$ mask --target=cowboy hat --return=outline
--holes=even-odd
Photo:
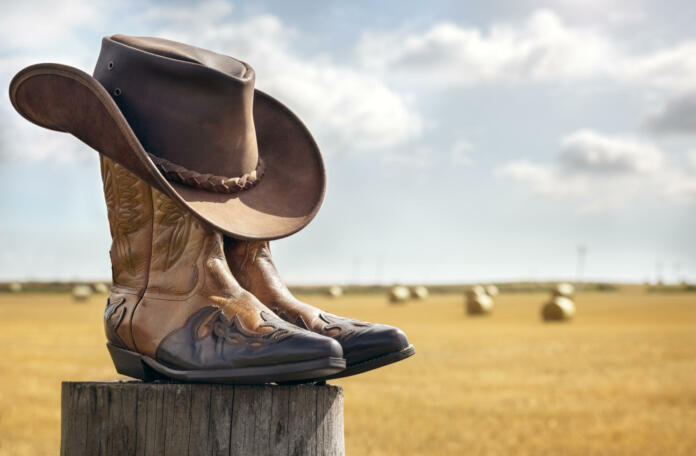
[[[114,35],[103,38],[101,51],[93,77],[74,67],[51,63],[33,65],[19,72],[10,84],[10,99],[16,110],[31,122],[53,130],[69,132],[102,154],[121,164],[151,185],[181,204],[203,222],[231,237],[248,240],[277,239],[298,231],[311,221],[322,203],[325,187],[324,165],[317,145],[304,125],[288,108],[270,96],[254,88],[255,72],[247,63],[217,53],[164,39]]]

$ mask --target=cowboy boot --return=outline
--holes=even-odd
[[[232,383],[258,383],[307,380],[338,373],[345,365],[340,344],[333,340],[301,329],[282,320],[238,284],[228,269],[224,255],[222,234],[201,223],[167,196],[151,187],[120,165],[102,156],[101,167],[110,228],[113,241],[111,251],[113,285],[105,313],[105,328],[108,341],[107,345],[118,373],[146,380],[162,376],[188,381]]]
[[[240,241],[225,237],[225,254],[231,271],[240,284],[283,319],[297,326],[334,339],[340,342],[347,365],[346,370],[326,377],[331,378],[345,377],[370,370],[407,358],[415,353],[414,347],[410,345],[405,334],[398,328],[385,325],[363,322],[330,314],[296,299],[281,279],[272,259],[268,241]]]

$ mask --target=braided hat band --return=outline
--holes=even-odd
[[[199,173],[148,152],[149,156],[157,167],[167,179],[175,181],[191,187],[197,188],[216,193],[236,193],[253,187],[259,182],[263,175],[265,170],[265,166],[263,160],[259,157],[256,169],[239,177],[230,177]]]

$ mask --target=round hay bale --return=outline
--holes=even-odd
[[[94,292],[100,294],[105,294],[109,293],[109,286],[103,283],[95,283],[93,286]]]
[[[552,294],[555,297],[563,297],[572,298],[574,294],[574,286],[569,283],[560,283],[553,289]]]
[[[487,295],[493,297],[497,296],[499,294],[499,290],[497,286],[492,284],[490,284],[485,286],[485,290]]]
[[[478,294],[473,291],[475,290],[471,290],[467,295],[466,304],[466,308],[467,314],[472,315],[486,315],[491,313],[493,309],[494,305],[493,299],[486,294]]]
[[[554,297],[542,307],[541,314],[543,321],[566,321],[572,319],[575,314],[575,306],[573,302],[570,298],[562,296]]]
[[[343,295],[343,291],[342,287],[338,286],[332,286],[328,288],[328,294],[330,297],[337,298]]]
[[[403,286],[394,286],[390,291],[389,298],[390,302],[395,303],[402,303],[408,300],[411,295],[410,291],[407,287]]]
[[[23,286],[21,283],[17,282],[13,282],[8,285],[8,289],[10,292],[17,293],[22,291],[23,290]]]
[[[91,287],[84,285],[78,285],[73,288],[72,294],[75,301],[83,301],[87,300],[92,293]]]
[[[465,292],[468,299],[473,299],[478,296],[488,296],[488,295],[484,287],[480,285],[475,285]]]
[[[411,295],[413,298],[422,300],[427,298],[429,295],[428,289],[424,286],[415,286],[411,291]]]

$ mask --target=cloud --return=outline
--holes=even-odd
[[[561,138],[560,150],[553,161],[544,163],[522,160],[511,161],[495,169],[494,176],[520,182],[527,186],[537,195],[572,201],[579,213],[600,212],[622,208],[645,196],[662,195],[671,201],[696,201],[696,173],[686,173],[680,167],[666,164],[665,153],[647,141],[623,135],[609,135],[590,130],[580,130]]]
[[[513,81],[522,79],[545,80],[561,78],[566,79],[577,79],[605,72],[608,61],[612,60],[613,48],[610,41],[591,30],[566,25],[555,12],[547,10],[538,10],[520,24],[504,23],[495,24],[486,32],[477,28],[467,28],[451,23],[439,23],[420,33],[412,33],[405,31],[394,31],[365,33],[358,46],[358,57],[366,67],[377,70],[409,73],[413,76],[436,74],[450,84],[471,84],[486,80],[504,80]]]
[[[298,48],[303,39],[307,38],[272,15],[258,15],[242,21],[233,19],[230,15],[232,10],[225,2],[208,2],[200,5],[185,7],[158,6],[145,12],[144,17],[156,18],[161,27],[157,34],[174,40],[187,42],[239,58],[250,63],[256,71],[258,87],[284,102],[306,122],[327,153],[335,149],[344,151],[389,148],[420,136],[423,124],[421,117],[404,96],[388,87],[380,78],[353,67],[337,63],[325,56],[304,56]],[[197,17],[193,24],[188,18]]]
[[[646,127],[651,131],[658,133],[669,134],[673,133],[680,134],[696,134],[696,91],[692,91],[685,93],[681,93],[669,99],[658,109],[655,112],[648,114],[644,122]]]
[[[487,82],[573,82],[591,79],[603,79],[675,91],[696,86],[696,41],[689,40],[654,51],[634,54],[625,51],[626,47],[598,28],[570,25],[554,11],[543,9],[535,11],[522,21],[494,23],[488,30],[445,22],[437,23],[424,30],[401,29],[364,33],[357,47],[357,57],[366,68],[410,81],[437,80],[437,88],[446,85],[469,85]]]
[[[667,90],[673,93],[691,90],[696,86],[695,74],[696,76],[696,41],[688,40],[669,47],[644,54],[632,56],[623,56],[613,63],[611,75],[620,81],[636,83]]]
[[[676,200],[688,202],[696,202],[696,176],[692,176],[689,178],[681,178],[667,184],[665,191],[666,195]]]
[[[89,147],[70,135],[46,130],[34,125],[27,125],[26,121],[22,119],[25,125],[15,125],[11,133],[5,132],[4,137],[0,144],[0,163],[35,163],[48,161],[58,163],[87,163],[92,162],[96,164],[98,155]]]
[[[651,144],[631,137],[606,135],[590,130],[581,130],[562,138],[559,164],[565,173],[572,174],[590,174],[649,173],[659,170],[663,162],[663,153]]]
[[[107,3],[97,0],[68,0],[57,2],[49,2],[38,0],[23,0],[15,2],[3,2],[2,18],[0,18],[0,41],[3,45],[4,50],[31,50],[77,39],[78,33],[86,27],[97,27],[109,10]]]
[[[192,44],[235,57],[250,63],[256,71],[258,87],[283,102],[305,122],[325,153],[375,150],[398,147],[420,136],[423,129],[423,119],[406,96],[390,88],[380,77],[336,61],[324,55],[303,55],[302,41],[311,38],[286,25],[277,16],[262,14],[242,19],[234,16],[234,10],[229,2],[215,0],[189,5],[143,4],[139,15],[120,15],[118,28],[127,31],[134,30]],[[5,52],[0,59],[0,79],[9,81],[12,75],[24,66],[51,56],[50,60],[75,65],[87,71],[97,56],[99,42],[85,43],[77,38],[81,30],[105,24],[113,25],[113,15],[107,6],[78,0],[70,0],[75,8],[63,9],[49,5],[35,9],[33,14],[21,1],[1,22],[10,28],[0,29],[0,37],[7,38],[0,48]],[[0,154],[0,161],[30,161],[53,160],[55,156],[65,160],[81,160],[82,153],[78,150],[54,155],[53,149],[64,148],[63,139],[54,139],[55,133],[47,133],[41,140],[36,129],[10,111],[9,103],[4,103],[0,116],[26,134],[36,146],[27,147],[25,142],[8,141]],[[71,15],[63,12],[74,9],[77,13]],[[37,36],[31,35],[34,28],[38,29]],[[46,139],[45,146],[37,143]],[[11,47],[6,44],[11,37]],[[61,58],[68,53],[71,58]]]
[[[499,167],[493,172],[496,176],[508,178],[525,183],[532,187],[534,192],[542,195],[553,194],[568,188],[567,186],[558,185],[558,180],[553,170],[549,166],[528,161],[529,160],[516,160]]]

